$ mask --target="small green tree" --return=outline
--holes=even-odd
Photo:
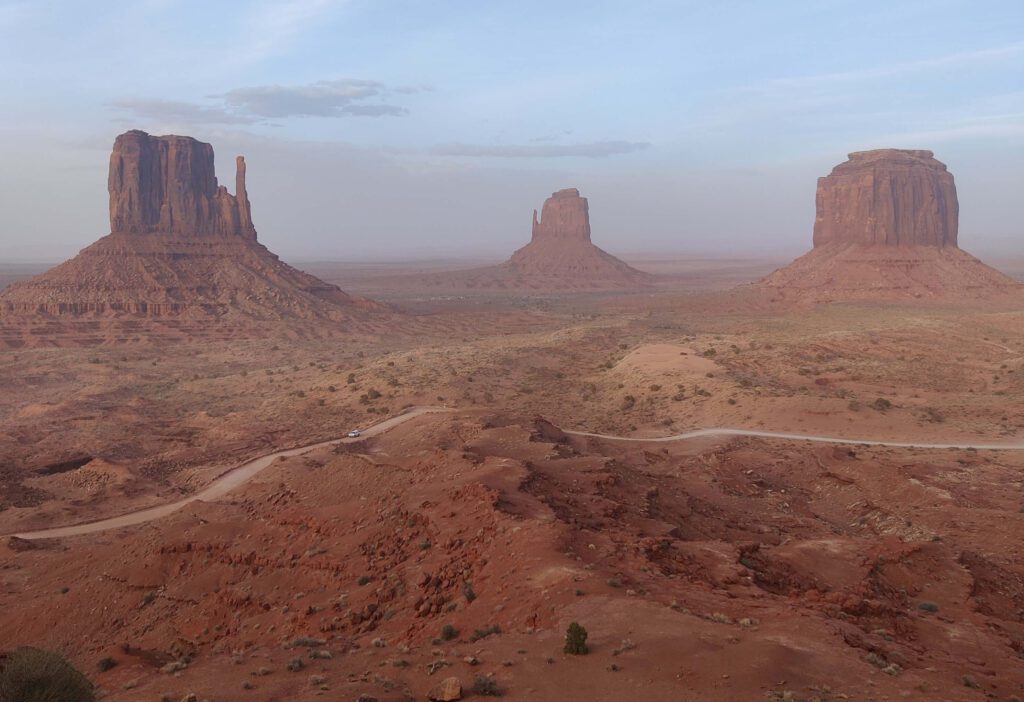
[[[582,655],[588,653],[588,647],[586,643],[588,635],[586,629],[576,622],[572,622],[567,629],[563,652],[574,655]]]
[[[0,699],[4,702],[95,702],[93,686],[87,678],[57,653],[26,647],[15,650],[0,666]]]

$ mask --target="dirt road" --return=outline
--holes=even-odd
[[[296,448],[279,451],[254,459],[226,472],[200,492],[179,501],[93,522],[21,533],[13,535],[25,539],[61,538],[140,524],[166,516],[197,500],[209,501],[221,497],[270,466],[278,458],[296,456],[323,447],[356,441],[381,434],[398,425],[428,413],[455,411],[440,407],[415,407],[403,414],[390,418],[363,431],[360,438],[345,437]],[[663,437],[629,437],[578,431],[564,430],[570,435],[608,440],[651,443],[679,441],[702,437],[730,436],[766,438],[836,444],[926,449],[1024,450],[1024,443],[990,443],[972,442],[950,443],[902,442],[882,440],[860,439],[730,428],[706,428]]]
[[[82,535],[105,530],[136,525],[166,516],[195,501],[210,501],[221,497],[267,468],[278,458],[296,456],[321,448],[341,443],[350,443],[381,434],[394,427],[428,413],[448,412],[453,410],[439,407],[415,407],[404,413],[390,418],[362,431],[361,437],[353,438],[343,437],[296,448],[279,451],[248,461],[226,472],[201,491],[179,501],[93,522],[15,534],[18,538],[29,539],[57,538]]]

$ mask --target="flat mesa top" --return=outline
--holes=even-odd
[[[551,197],[560,199],[567,198],[580,198],[580,194],[578,188],[567,188],[565,189],[559,190],[553,193]]]
[[[205,143],[191,136],[185,135],[170,134],[162,135],[153,135],[143,130],[137,129],[132,129],[121,134],[116,138],[133,137],[138,137],[150,139],[169,140],[185,140],[200,143]]]
[[[946,165],[934,158],[934,152],[927,150],[886,148],[881,149],[853,152],[848,154],[848,161],[837,165],[832,172],[865,167],[922,167],[944,171],[947,170]]]

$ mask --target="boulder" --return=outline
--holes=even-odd
[[[428,700],[432,702],[452,702],[462,699],[462,685],[458,678],[453,676],[443,680],[433,687],[427,695]]]

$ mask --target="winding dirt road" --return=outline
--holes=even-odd
[[[1024,442],[1010,443],[945,443],[901,442],[884,440],[858,439],[730,428],[706,428],[664,437],[626,437],[579,431],[563,430],[565,434],[617,441],[640,442],[671,442],[709,436],[730,436],[767,438],[835,444],[873,446],[900,448],[982,450],[990,450],[1013,451],[1024,450]]]
[[[70,537],[140,524],[166,516],[193,502],[200,500],[209,501],[221,497],[267,468],[278,458],[296,456],[321,448],[341,443],[349,443],[381,434],[394,427],[428,413],[456,411],[446,407],[416,407],[364,430],[359,438],[345,437],[272,453],[249,461],[226,472],[201,491],[179,501],[93,522],[13,534],[22,539],[36,539]],[[569,435],[615,441],[652,443],[681,441],[695,438],[721,436],[753,437],[836,444],[902,448],[1016,451],[1024,449],[1024,442],[1012,443],[947,443],[901,442],[882,440],[860,439],[730,428],[706,428],[663,437],[627,437],[580,431],[562,430]]]
[[[178,501],[92,522],[14,534],[14,536],[29,540],[75,536],[140,524],[166,516],[195,501],[210,501],[221,497],[267,468],[279,458],[296,456],[321,448],[343,443],[350,443],[381,434],[401,424],[428,413],[449,412],[454,410],[440,407],[415,407],[402,414],[394,416],[362,431],[359,438],[344,437],[295,448],[274,452],[251,460],[227,471],[198,493]]]

